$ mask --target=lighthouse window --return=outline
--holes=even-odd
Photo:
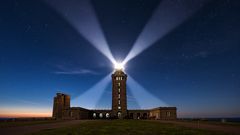
[[[120,88],[118,88],[118,93],[120,93]]]
[[[119,111],[121,108],[121,106],[118,106]]]
[[[118,94],[118,98],[120,99],[120,94]]]
[[[118,82],[118,86],[120,86],[120,82]]]
[[[118,104],[120,105],[120,100],[118,100]]]

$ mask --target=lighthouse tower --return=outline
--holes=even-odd
[[[116,69],[114,73],[112,75],[112,116],[120,119],[125,118],[127,115],[127,99],[126,94],[127,96],[126,89],[126,84],[127,76],[123,71],[122,69]]]

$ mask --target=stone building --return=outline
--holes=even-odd
[[[127,103],[126,88],[126,84],[127,76],[122,70],[118,70],[113,74],[112,75],[112,113],[113,117],[123,118],[127,116]]]
[[[159,107],[151,109],[128,110],[127,107],[127,94],[126,87],[127,75],[121,70],[116,70],[112,75],[112,109],[110,110],[92,110],[79,107],[70,107],[70,96],[66,94],[61,93],[57,93],[55,98],[54,96],[53,113],[53,117],[57,119],[108,119],[112,118],[123,119],[149,119],[170,120],[175,120],[177,117],[176,107]]]

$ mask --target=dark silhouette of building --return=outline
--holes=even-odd
[[[159,107],[151,109],[133,110],[128,110],[127,107],[127,94],[126,87],[127,75],[121,70],[116,70],[112,75],[112,109],[110,110],[91,110],[79,107],[70,107],[70,96],[66,94],[58,93],[57,94],[55,98],[54,96],[53,113],[53,117],[57,119],[106,119],[110,118],[127,119],[154,119],[169,120],[173,120],[177,118],[177,116],[176,107]]]

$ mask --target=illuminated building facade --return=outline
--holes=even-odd
[[[53,113],[53,117],[57,119],[110,119],[108,118],[116,119],[114,118],[121,119],[154,119],[169,120],[173,120],[177,118],[177,116],[176,107],[159,107],[151,109],[127,110],[127,94],[126,87],[127,75],[121,70],[116,70],[112,75],[112,109],[110,110],[91,110],[79,107],[70,107],[70,96],[65,94],[59,93],[58,92],[55,98],[54,96]]]

